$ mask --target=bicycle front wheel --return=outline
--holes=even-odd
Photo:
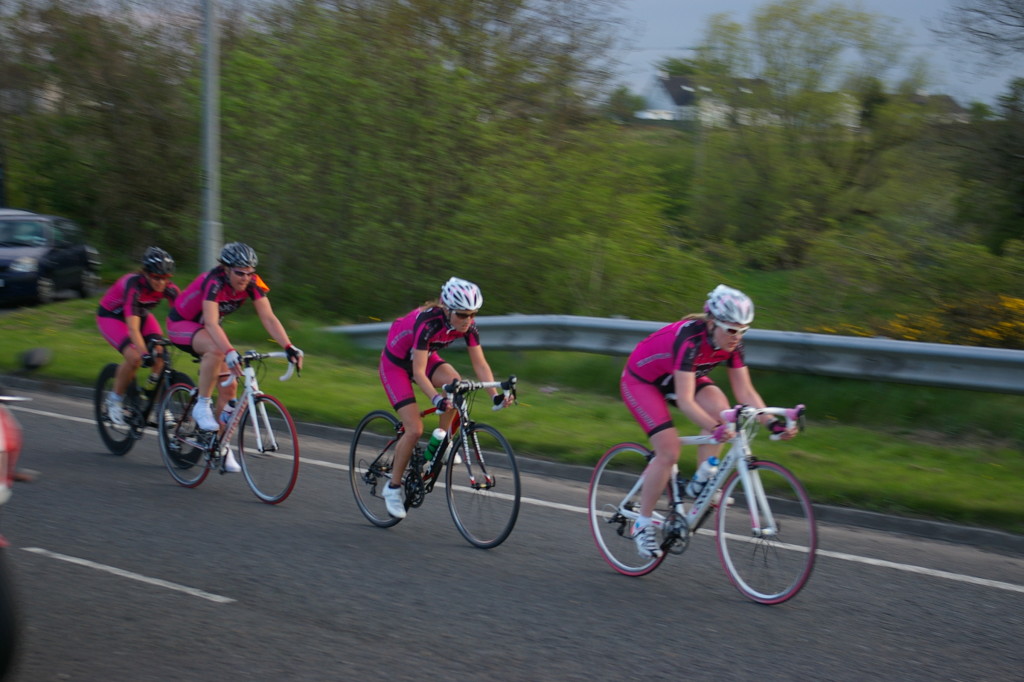
[[[279,504],[291,494],[297,479],[300,459],[298,437],[292,418],[278,399],[268,395],[255,396],[255,411],[248,410],[242,415],[238,433],[239,456],[242,472],[252,491],[260,500],[268,504]]]
[[[112,454],[122,456],[128,453],[132,448],[138,436],[138,429],[130,426],[138,400],[137,389],[133,384],[129,388],[129,393],[124,396],[122,412],[126,425],[118,426],[111,421],[106,406],[106,396],[113,391],[118,364],[110,363],[102,369],[97,381],[94,392],[94,414],[101,438],[105,445]]]
[[[467,429],[467,439],[459,441],[449,455],[446,476],[446,495],[450,512],[456,527],[466,540],[475,546],[485,549],[496,547],[506,540],[513,529],[518,516],[521,498],[521,486],[518,468],[513,450],[503,435],[490,425],[476,423]],[[456,462],[454,452],[460,452],[464,462]]]
[[[197,486],[203,482],[209,473],[203,445],[199,440],[199,429],[191,417],[191,409],[194,401],[195,389],[187,384],[175,384],[167,391],[157,416],[158,434],[162,456],[166,467],[171,475],[180,485],[191,488]]]
[[[729,504],[719,504],[717,516],[717,541],[720,557],[727,575],[741,593],[756,602],[770,605],[784,602],[796,595],[809,579],[815,560],[817,544],[816,522],[810,499],[802,485],[788,469],[774,462],[757,460],[749,464],[750,490],[745,489],[738,471],[734,472],[723,487],[723,500],[731,500]]]
[[[640,477],[647,465],[650,452],[646,447],[635,443],[621,443],[608,450],[598,462],[592,475],[588,495],[588,514],[592,535],[602,556],[609,565],[621,574],[636,577],[648,574],[658,567],[664,560],[667,552],[656,558],[640,557],[632,533],[633,523],[640,511],[642,483]],[[655,518],[666,518],[668,514],[667,497],[662,497],[663,508],[655,510]]]
[[[352,437],[349,458],[349,479],[356,502],[363,515],[372,523],[381,527],[390,527],[401,521],[388,513],[381,491],[390,479],[393,466],[395,444],[399,438],[400,422],[391,412],[379,410],[367,414],[355,429]]]

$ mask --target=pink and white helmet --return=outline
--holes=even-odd
[[[722,322],[730,322],[743,325],[748,325],[754,320],[754,305],[752,301],[747,295],[736,289],[720,284],[713,291],[709,292],[704,308],[705,312]]]
[[[478,310],[482,307],[483,301],[482,293],[476,284],[460,278],[452,277],[442,286],[440,300],[449,310]]]

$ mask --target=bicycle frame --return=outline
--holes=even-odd
[[[470,486],[476,490],[493,488],[495,478],[487,473],[485,460],[477,442],[475,451],[480,453],[478,463],[483,482],[478,481],[474,472],[469,439],[474,436],[471,428],[475,422],[471,418],[469,412],[470,401],[469,394],[478,390],[490,388],[501,388],[505,396],[515,398],[517,378],[513,376],[503,382],[482,382],[467,380],[459,380],[442,387],[442,390],[452,402],[456,412],[448,426],[446,436],[434,458],[422,476],[424,483],[424,492],[430,493],[449,457],[454,455],[457,447],[462,453],[462,462],[466,467]],[[410,465],[422,463],[422,449],[417,445]],[[424,417],[437,412],[437,408],[430,408],[419,413]]]
[[[739,406],[722,412],[723,421],[737,425],[736,435],[729,441],[730,447],[718,466],[718,471],[707,482],[687,511],[678,482],[678,463],[673,465],[672,474],[667,489],[673,514],[668,518],[654,518],[655,525],[662,526],[685,543],[690,535],[698,529],[714,505],[712,501],[717,491],[721,490],[735,469],[741,479],[751,522],[751,537],[765,537],[777,534],[777,525],[766,494],[758,476],[753,474],[749,465],[754,459],[750,445],[753,435],[759,426],[758,416],[766,414],[785,418],[790,426],[796,424],[802,414],[803,406],[795,408],[754,408],[746,406]],[[639,494],[646,477],[642,474],[623,498],[620,508],[622,515],[634,522],[639,513],[627,507],[624,502]],[[708,436],[679,436],[682,445],[698,445],[717,444],[715,438]]]
[[[266,358],[288,358],[287,353],[278,351],[260,354],[249,350],[241,359],[243,364],[242,375],[244,382],[243,394],[237,400],[238,404],[244,406],[234,410],[228,422],[216,438],[216,456],[219,462],[218,467],[223,470],[226,451],[244,414],[248,413],[263,426],[255,430],[257,451],[261,453],[276,451],[278,447],[274,435],[265,407],[256,401],[257,396],[263,395],[263,391],[260,389],[255,368],[251,365],[254,361]],[[280,380],[284,381],[290,378],[295,368],[294,364],[288,362],[288,368]],[[236,377],[232,376],[220,384],[225,387],[236,381]],[[271,442],[267,445],[264,444],[264,436],[268,436]]]

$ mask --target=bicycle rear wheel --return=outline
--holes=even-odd
[[[733,503],[719,506],[717,517],[717,542],[722,563],[729,578],[741,593],[756,602],[764,604],[778,604],[795,596],[803,587],[809,578],[814,564],[817,545],[816,523],[810,499],[804,488],[791,472],[779,464],[768,461],[756,461],[750,464],[751,491],[745,490],[738,471],[733,473],[723,487],[723,499],[733,498]],[[757,514],[749,512],[748,499],[762,498],[761,508]]]
[[[356,502],[363,515],[372,523],[381,527],[389,527],[399,523],[400,519],[390,516],[381,492],[390,479],[393,466],[395,444],[398,440],[401,424],[397,417],[390,412],[379,410],[367,414],[360,422],[352,436],[349,457],[349,479]]]
[[[131,383],[122,403],[125,426],[118,426],[111,421],[107,411],[106,400],[107,394],[113,391],[118,364],[110,363],[101,370],[94,391],[94,414],[101,438],[108,449],[114,455],[123,456],[131,450],[140,434],[140,429],[132,425],[138,408],[139,398],[137,387]]]
[[[518,518],[521,498],[521,486],[518,468],[513,450],[503,435],[490,425],[476,423],[469,427],[466,448],[460,438],[449,455],[446,476],[446,495],[450,512],[456,527],[466,540],[475,546],[485,549],[496,547],[508,538]],[[454,452],[461,452],[464,461],[456,464]],[[476,481],[469,478],[470,469]]]
[[[175,384],[168,390],[160,407],[157,420],[159,441],[162,455],[165,465],[171,475],[180,485],[191,488],[197,486],[204,481],[209,472],[203,446],[205,442],[199,440],[199,429],[190,416],[196,390],[187,384]]]
[[[622,443],[614,446],[606,452],[598,462],[592,475],[588,496],[588,514],[591,530],[596,544],[605,561],[618,572],[633,577],[645,575],[657,568],[667,556],[667,552],[656,558],[647,558],[639,556],[632,534],[632,525],[641,507],[641,495],[640,475],[646,467],[650,453],[646,447],[635,443]],[[655,508],[655,517],[667,518],[668,512],[667,496],[663,496],[659,503],[663,508]]]
[[[278,399],[264,394],[255,397],[255,412],[246,410],[241,419],[238,430],[239,459],[244,476],[254,494],[262,501],[269,504],[279,504],[291,494],[297,479],[300,459],[298,437],[292,418]]]

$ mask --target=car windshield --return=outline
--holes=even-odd
[[[0,221],[0,246],[41,246],[46,244],[45,225],[39,221],[25,220],[21,221]]]

